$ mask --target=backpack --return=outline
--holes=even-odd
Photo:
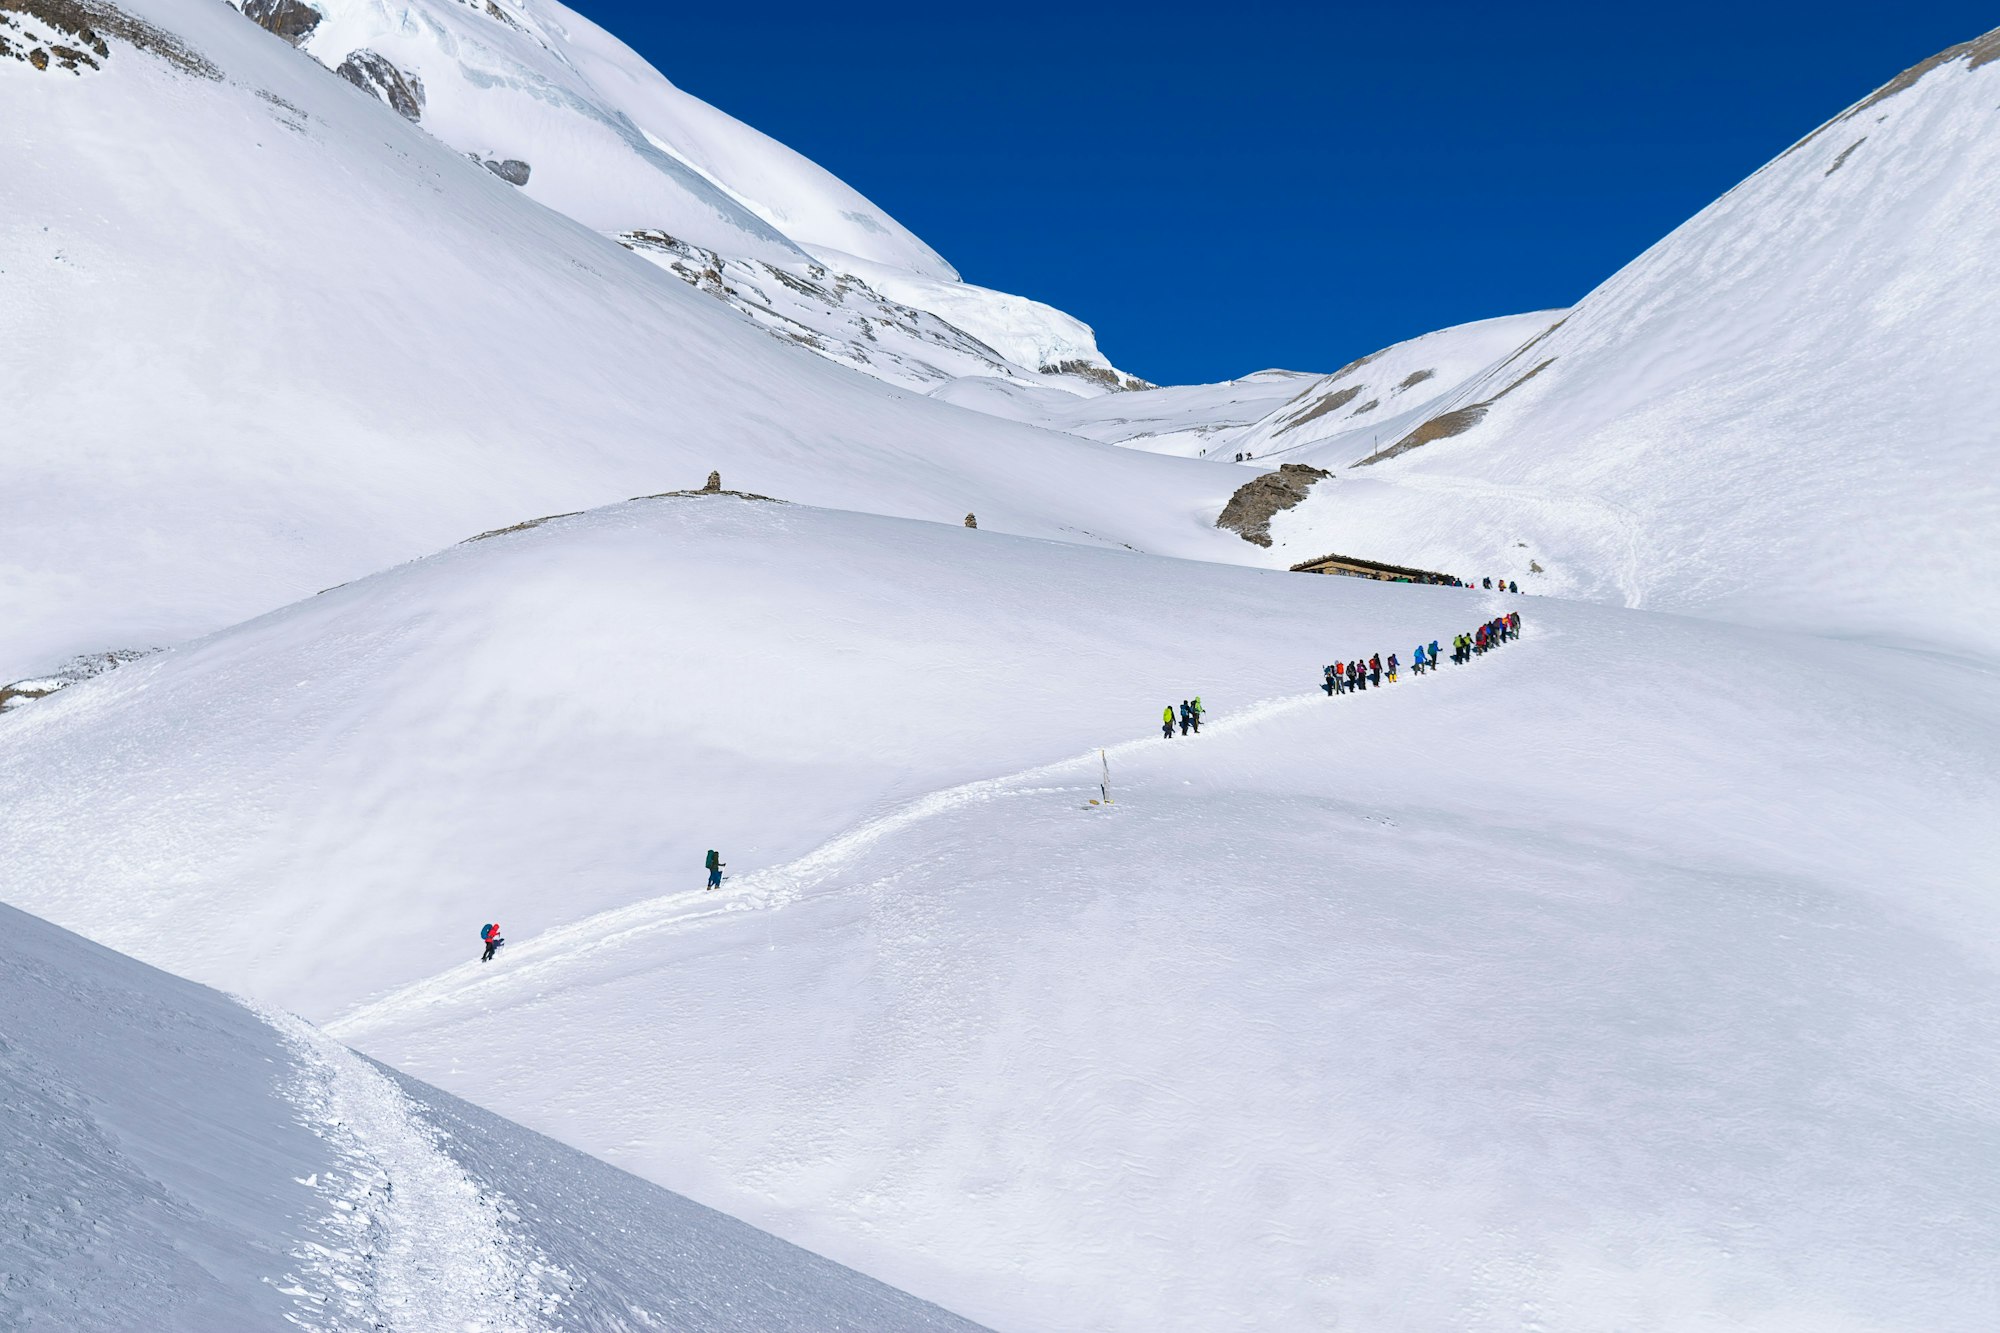
[[[480,933],[480,938],[483,942],[489,940],[492,936],[496,929],[495,924],[490,923],[482,926]]]

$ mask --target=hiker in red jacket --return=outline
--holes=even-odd
[[[500,933],[500,927],[496,924],[487,924],[482,928],[481,937],[484,942],[484,951],[481,958],[482,962],[490,961],[494,956],[497,949],[504,941]]]

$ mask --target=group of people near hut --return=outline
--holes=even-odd
[[[1360,691],[1397,681],[1400,662],[1393,652],[1385,659],[1378,653],[1366,658],[1328,665],[1324,668],[1322,689],[1329,696]],[[1452,637],[1451,662],[1462,665],[1500,643],[1518,638],[1521,622],[1520,613],[1509,613],[1485,623],[1473,631]],[[1415,647],[1410,664],[1415,675],[1434,669],[1442,659],[1438,640]]]

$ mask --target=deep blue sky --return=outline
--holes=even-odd
[[[1401,338],[1467,320],[1571,302],[1802,134],[1905,67],[2000,22],[1992,6],[1951,0],[1847,6],[1762,0],[1638,8],[1618,4],[1436,5],[1091,3],[1030,5],[873,2],[662,5],[653,0],[569,0],[642,52],[677,84],[819,161],[900,219],[973,281],[1047,301],[1091,323],[1114,363],[1160,383],[1220,379],[1272,365],[1323,371]]]

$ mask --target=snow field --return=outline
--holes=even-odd
[[[479,924],[499,920],[513,940],[702,881],[703,854],[715,846],[736,873],[791,861],[866,819],[931,792],[1156,730],[1161,705],[1194,694],[1186,627],[1204,623],[1214,708],[1239,708],[1316,679],[1324,623],[1345,604],[1333,581],[1135,557],[980,531],[716,497],[635,502],[460,546],[107,676],[95,696],[75,688],[9,715],[0,759],[15,836],[0,870],[0,895],[161,965],[322,1018],[475,956]],[[1437,608],[1426,638],[1471,615],[1467,594],[1446,592],[1410,604]],[[271,948],[304,932],[312,949]]]
[[[927,524],[718,497],[635,502],[461,546],[79,685],[10,716],[0,769],[14,841],[0,894],[156,960],[319,1016],[367,1053],[622,1167],[1000,1329],[1518,1328],[1979,1330],[1995,1307],[1978,1258],[1998,1245],[1994,1048],[1998,911],[1969,867],[1995,863],[2000,709],[1991,675],[1953,660],[1546,599],[1214,567]],[[1525,636],[1467,665],[1334,700],[1316,690],[1324,662],[1446,639],[1508,609],[1522,612]],[[1199,693],[1211,711],[1202,736],[1158,740],[1159,707]],[[492,965],[475,963],[477,925],[498,918],[512,940]],[[1116,806],[1094,810],[1098,745],[1110,748]],[[700,889],[708,846],[731,864],[723,892]]]
[[[1526,600],[1474,598],[1524,610],[1528,636],[1466,666],[1337,700],[1302,695],[1173,741],[1136,741],[1113,753],[1115,809],[1094,811],[1096,755],[925,801],[819,857],[732,885],[739,912],[692,892],[530,942],[502,969],[463,968],[335,1025],[347,1039],[563,1137],[1006,1328],[1981,1328],[1997,1305],[1981,1257],[1996,1241],[1993,1067],[1968,1057],[2000,1033],[1990,910],[1961,874],[1994,850],[1973,813],[1995,790],[1990,763],[1957,768],[1964,790],[1936,795],[1926,769],[1970,711],[1991,729],[1991,683],[1942,673],[1885,685],[1894,724],[1857,726],[1838,708],[1850,667],[1882,665],[1883,654]],[[550,1033],[522,1066],[462,1064],[455,1051]],[[641,1069],[619,1054],[635,1043],[664,1057]],[[576,1039],[602,1025],[620,1033],[615,1049]],[[1347,586],[1360,599],[1427,591]]]

